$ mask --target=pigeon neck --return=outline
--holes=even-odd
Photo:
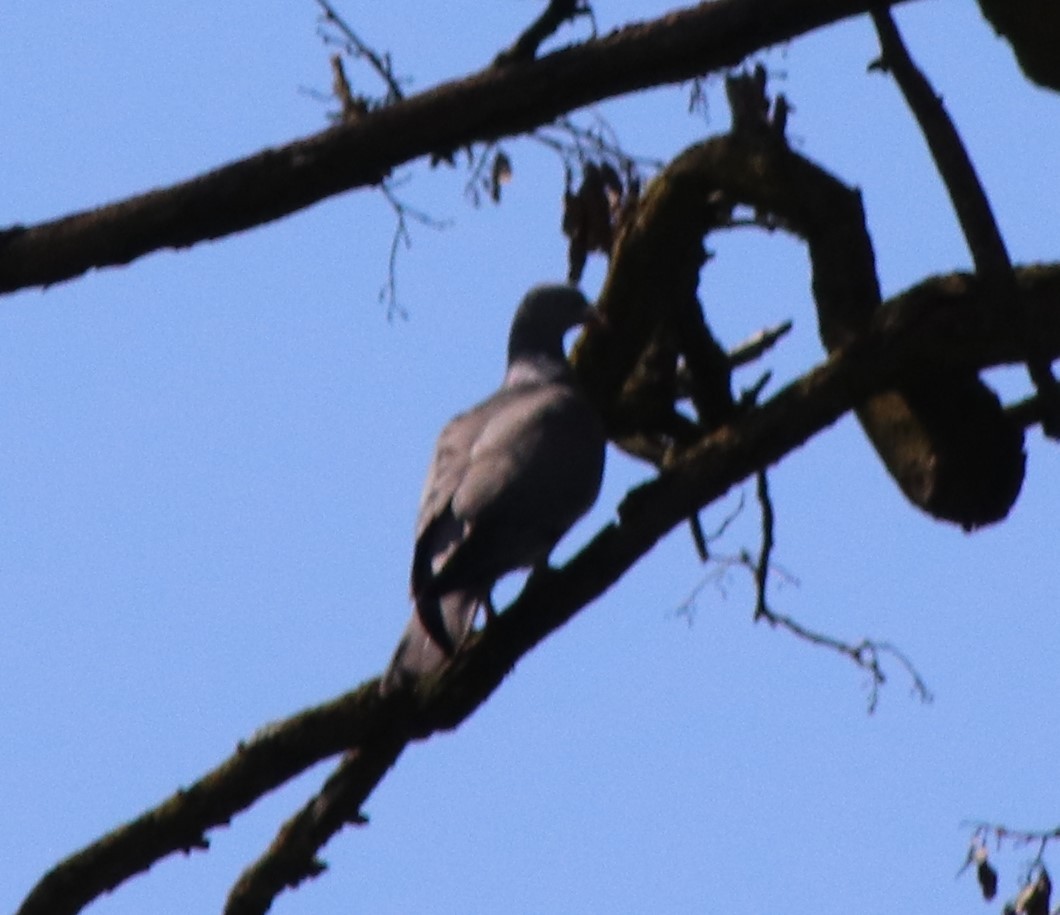
[[[529,384],[540,384],[568,380],[571,376],[570,365],[562,354],[558,358],[550,354],[538,353],[533,355],[527,354],[519,355],[509,360],[504,380],[504,387],[510,387]]]

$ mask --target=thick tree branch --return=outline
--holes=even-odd
[[[35,226],[14,226],[0,232],[0,293],[72,279],[93,268],[123,264],[161,248],[183,248],[281,218],[343,191],[378,183],[395,167],[431,153],[441,154],[474,143],[525,132],[589,103],[654,86],[676,82],[739,63],[747,54],[872,8],[871,0],[715,0],[610,34],[530,62],[489,68],[462,80],[446,83],[305,139],[243,159],[174,186]]]
[[[1023,320],[1011,259],[988,198],[958,131],[940,98],[912,59],[888,10],[873,10],[872,16],[880,41],[882,67],[892,74],[920,127],[956,213],[977,272],[999,301],[1007,302],[1018,321]],[[1060,390],[1052,374],[1049,358],[1039,352],[1034,336],[1026,332],[1026,360],[1029,373],[1045,411],[1042,429],[1051,437],[1060,439]]]
[[[342,817],[329,816],[316,823],[312,835],[321,843],[353,816],[376,782],[364,775],[370,769],[382,777],[388,752],[395,759],[405,741],[456,727],[488,697],[522,656],[610,587],[666,533],[755,472],[774,463],[875,392],[930,363],[975,369],[1022,360],[1022,339],[1007,313],[969,275],[957,274],[928,280],[881,307],[864,333],[837,349],[826,361],[761,406],[688,449],[665,472],[631,492],[619,508],[619,520],[607,526],[562,569],[534,577],[512,606],[483,633],[476,635],[448,669],[411,696],[397,693],[381,701],[373,679],[345,697],[265,729],[214,771],[145,814],[57,865],[45,875],[20,908],[19,915],[60,915],[72,913],[166,855],[203,845],[205,834],[299,772],[354,745],[360,753],[344,762]],[[1060,264],[1019,269],[1016,276],[1035,331],[1047,352],[1060,354]],[[315,849],[300,841],[301,859],[285,859],[286,874],[309,875],[315,868]]]
[[[450,667],[410,698],[419,706],[405,722],[413,728],[410,736],[425,737],[437,730],[455,728],[485,701],[521,657],[611,586],[666,533],[682,522],[690,511],[707,506],[757,469],[775,462],[879,388],[930,357],[966,317],[974,323],[976,335],[993,327],[1004,339],[964,338],[954,352],[952,365],[990,365],[996,355],[1009,362],[1018,360],[1018,344],[1003,312],[967,277],[951,277],[916,288],[878,316],[867,334],[836,352],[833,358],[781,392],[760,410],[712,435],[652,481],[633,491],[619,508],[619,521],[606,527],[562,570],[533,578],[516,601],[458,655]],[[379,749],[373,746],[363,765],[358,754],[347,758],[322,792],[286,825],[271,849],[243,875],[229,903],[228,915],[256,915],[267,910],[275,892],[320,873],[314,847],[283,848],[283,834],[309,832],[324,838],[316,811],[321,804],[347,811],[358,810],[371,791],[360,771],[378,757]],[[1060,268],[1048,279],[1037,271],[1027,274],[1034,301],[1055,313],[1042,323],[1052,346],[1060,346]],[[880,651],[902,656],[886,643],[865,642],[846,651],[860,665],[878,674]],[[334,785],[354,785],[338,800]],[[914,671],[914,682],[923,697],[930,695]],[[334,816],[334,833],[342,829],[341,817]],[[941,294],[934,306],[923,296]]]
[[[656,405],[659,372],[643,372],[645,345],[675,325],[675,304],[695,300],[704,253],[702,236],[729,223],[734,206],[747,205],[803,239],[808,247],[821,340],[829,351],[860,335],[881,305],[874,255],[859,193],[787,146],[774,121],[749,115],[769,109],[761,93],[763,74],[729,80],[760,96],[759,104],[741,102],[741,124],[731,133],[688,148],[651,182],[638,203],[636,217],[625,222],[615,244],[612,265],[597,304],[608,320],[609,332],[586,337],[576,354],[583,381],[603,413],[615,443],[641,456],[667,453],[650,437],[664,425],[663,409]],[[909,500],[932,515],[971,528],[999,520],[1008,513],[1021,487],[1024,465],[1021,430],[1003,412],[995,396],[970,367],[944,370],[938,360],[924,362],[922,378],[907,377],[900,388],[886,389],[858,406],[859,420],[887,468]],[[645,423],[644,414],[656,419],[655,429]],[[684,349],[688,369],[697,368]],[[727,377],[710,388],[727,387]]]

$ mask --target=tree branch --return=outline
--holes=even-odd
[[[355,123],[338,124],[316,135],[242,159],[181,183],[109,205],[29,227],[17,225],[0,232],[0,293],[69,280],[93,268],[123,264],[162,248],[183,248],[279,219],[343,191],[379,183],[393,168],[420,157],[528,131],[576,108],[617,95],[687,79],[739,63],[748,54],[870,9],[872,0],[715,0],[610,34],[527,63],[487,69],[462,80],[446,83],[367,114]]]
[[[812,269],[812,285],[822,342],[830,351],[857,337],[878,313],[881,303],[873,250],[859,193],[787,146],[774,121],[752,119],[749,112],[769,109],[746,101],[742,128],[687,149],[650,183],[638,203],[636,218],[625,221],[615,244],[613,262],[597,304],[610,325],[607,333],[588,335],[575,353],[579,370],[583,354],[589,368],[581,373],[583,382],[600,409],[614,441],[637,455],[658,453],[643,446],[645,430],[639,420],[658,398],[652,386],[659,373],[638,372],[647,341],[655,340],[661,328],[673,327],[675,304],[695,299],[704,254],[703,235],[728,225],[735,205],[750,206],[806,242]],[[879,395],[858,405],[858,419],[893,478],[911,502],[934,516],[972,528],[997,521],[1006,516],[1020,490],[1025,468],[1021,429],[1003,412],[995,395],[968,366],[943,370],[938,360],[924,360],[921,377],[907,376],[900,387],[879,390]],[[761,92],[760,73],[730,81]]]
[[[519,598],[484,631],[476,634],[448,668],[409,698],[419,706],[404,723],[413,725],[409,736],[423,738],[438,730],[455,728],[489,697],[519,659],[617,581],[662,536],[684,521],[690,511],[705,507],[754,471],[775,461],[836,419],[887,379],[886,365],[908,369],[929,356],[963,319],[966,308],[987,324],[1006,322],[1003,313],[988,317],[994,301],[965,285],[961,298],[933,308],[923,299],[921,286],[895,304],[888,319],[877,320],[863,339],[842,348],[833,358],[784,390],[754,414],[710,436],[652,481],[631,492],[619,508],[619,521],[606,527],[563,569],[532,578]],[[271,849],[240,878],[227,915],[250,915],[265,912],[276,892],[319,873],[315,849],[298,842],[276,855],[285,834],[311,832],[324,842],[343,826],[340,816],[331,817],[332,832],[319,828],[318,805],[357,811],[372,790],[362,772],[382,751],[373,746],[363,762],[358,754],[347,758],[319,795],[310,801],[284,828]],[[849,656],[873,676],[872,709],[883,677],[879,655],[892,654],[909,670],[920,698],[930,702],[930,692],[908,660],[890,644],[865,640],[854,647],[804,629],[786,617],[772,616],[771,620],[818,644],[826,644]],[[1050,279],[1035,273],[1033,300],[1052,296],[1050,344],[1060,347],[1060,266]],[[984,337],[957,357],[970,356],[974,347],[999,345],[995,355],[1013,358],[1005,342]],[[967,277],[940,280],[958,286],[975,282]],[[335,785],[349,786],[338,799]],[[243,907],[244,898],[258,901]]]
[[[592,16],[592,10],[587,4],[583,5],[580,0],[549,0],[547,7],[537,19],[521,33],[512,46],[499,54],[495,60],[495,65],[502,66],[534,58],[540,45],[559,29],[568,20],[572,21],[581,15]]]
[[[327,866],[315,856],[331,837],[347,824],[362,825],[368,821],[360,812],[360,806],[395,762],[408,741],[398,734],[390,733],[351,751],[327,781],[321,791],[284,825],[267,851],[242,874],[230,893],[224,911],[225,915],[254,915],[266,912],[274,900],[285,888],[297,886],[302,880],[319,875]]]
[[[977,272],[999,300],[1007,303],[1019,320],[1023,319],[1011,259],[988,198],[955,125],[926,77],[912,59],[888,10],[878,9],[871,12],[881,46],[881,67],[892,74],[920,127],[951,200]],[[1043,429],[1051,438],[1060,439],[1060,388],[1052,374],[1050,360],[1040,353],[1033,335],[1026,333],[1027,367],[1044,412]]]
[[[241,742],[231,757],[187,788],[183,788],[157,806],[66,859],[42,877],[19,909],[19,915],[73,913],[172,852],[207,848],[206,830],[229,822],[235,814],[317,762],[366,741],[379,724],[377,681],[370,681],[350,693],[261,730],[247,742]]]
[[[370,769],[382,777],[387,752],[396,756],[404,742],[455,727],[487,699],[521,657],[610,587],[665,534],[757,470],[773,464],[875,392],[928,362],[979,369],[1022,360],[1022,342],[1005,309],[984,293],[974,276],[958,274],[932,278],[881,307],[864,333],[836,350],[827,360],[762,405],[683,452],[668,469],[628,494],[618,510],[618,521],[606,526],[564,568],[534,577],[513,604],[484,632],[478,633],[445,671],[410,696],[399,692],[382,701],[373,679],[348,695],[265,729],[215,770],[136,819],[60,863],[43,877],[19,909],[19,915],[61,915],[74,912],[166,855],[202,846],[207,830],[222,825],[261,796],[317,762],[356,745],[361,756],[346,759],[342,803],[343,817],[328,816],[316,824],[313,836],[321,844],[351,818],[377,782],[365,776]],[[1060,354],[1060,264],[1019,269],[1016,276],[1035,331],[1047,352]],[[314,870],[315,850],[300,842],[301,860],[286,859],[285,868],[297,863],[307,875]]]

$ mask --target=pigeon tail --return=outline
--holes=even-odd
[[[385,695],[395,689],[408,687],[423,678],[436,672],[446,665],[470,632],[480,603],[479,598],[467,592],[455,591],[426,602],[435,606],[427,613],[418,601],[415,611],[411,616],[380,684],[380,693]],[[442,624],[446,646],[425,624],[425,618],[436,619]]]

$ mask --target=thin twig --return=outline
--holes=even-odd
[[[701,561],[705,563],[711,560],[710,544],[721,538],[730,526],[742,512],[745,502],[745,494],[741,491],[736,507],[726,515],[712,533],[706,535],[703,531],[699,513],[693,514],[689,519],[693,524],[693,535]],[[707,579],[703,580],[681,606],[690,604]]]
[[[470,160],[469,164],[471,172],[464,189],[465,196],[471,199],[473,206],[478,207],[480,203],[480,189],[488,184],[485,174],[491,166],[492,160],[491,154],[497,147],[496,143],[483,144],[480,152],[476,155],[473,151],[468,149]]]
[[[567,167],[584,164],[587,160],[604,159],[612,162],[622,171],[639,173],[642,168],[652,171],[663,169],[665,163],[657,158],[626,152],[614,127],[599,113],[593,112],[594,126],[585,127],[569,116],[560,117],[552,124],[541,127],[531,135],[538,142],[560,153]],[[549,130],[561,133],[565,138],[557,138],[547,134]]]
[[[775,514],[769,491],[767,472],[763,469],[756,472],[756,495],[760,506],[762,535],[759,555],[754,572],[756,587],[756,602],[753,620],[756,620],[769,614],[766,597],[767,583],[772,553],[775,543],[774,535],[775,521]]]
[[[762,540],[757,561],[744,560],[751,566],[756,586],[756,602],[753,620],[766,619],[771,626],[784,628],[800,638],[813,644],[830,648],[850,658],[860,667],[870,673],[870,692],[868,711],[870,715],[877,709],[880,687],[887,681],[879,659],[882,654],[890,654],[905,668],[912,681],[912,691],[924,702],[931,702],[932,696],[921,676],[906,655],[890,643],[864,639],[856,644],[850,644],[834,637],[810,630],[790,617],[776,613],[769,607],[766,594],[772,554],[775,544],[775,514],[768,486],[768,479],[765,469],[756,472],[756,492],[761,511]]]
[[[381,56],[361,40],[344,19],[337,14],[328,0],[315,0],[323,12],[324,20],[339,29],[345,37],[348,50],[352,55],[365,59],[387,86],[386,105],[403,99],[403,93],[393,73],[389,55]]]
[[[400,248],[411,249],[412,239],[409,229],[409,221],[411,220],[432,229],[441,230],[448,228],[452,223],[448,220],[440,220],[410,206],[395,195],[392,182],[384,182],[381,186],[381,191],[395,215],[396,222],[388,257],[388,275],[386,284],[380,289],[379,300],[386,303],[388,322],[396,318],[407,319],[408,315],[407,310],[400,304],[397,294],[397,261]]]
[[[792,321],[788,320],[777,326],[761,330],[726,353],[730,370],[748,364],[762,356],[792,329],[793,325]],[[683,361],[677,368],[677,397],[682,398],[690,398],[693,384],[692,376],[687,365]],[[754,404],[771,377],[771,372],[767,371],[741,395],[740,401],[748,406]]]
[[[867,711],[872,715],[878,706],[880,687],[886,683],[886,677],[881,664],[881,655],[887,654],[898,660],[912,679],[911,692],[926,704],[933,701],[933,696],[926,684],[909,659],[891,643],[865,639],[855,644],[809,629],[790,617],[773,611],[767,608],[763,616],[771,626],[786,629],[797,637],[812,644],[833,650],[849,658],[860,668],[868,672],[870,679],[870,692]]]
[[[1040,859],[1045,846],[1050,842],[1060,840],[1060,826],[1042,830],[1015,829],[1002,824],[985,821],[967,821],[961,824],[963,828],[971,828],[973,832],[973,840],[978,840],[985,843],[992,839],[999,844],[1007,839],[1018,845],[1028,845],[1034,843],[1039,843],[1038,859]]]

